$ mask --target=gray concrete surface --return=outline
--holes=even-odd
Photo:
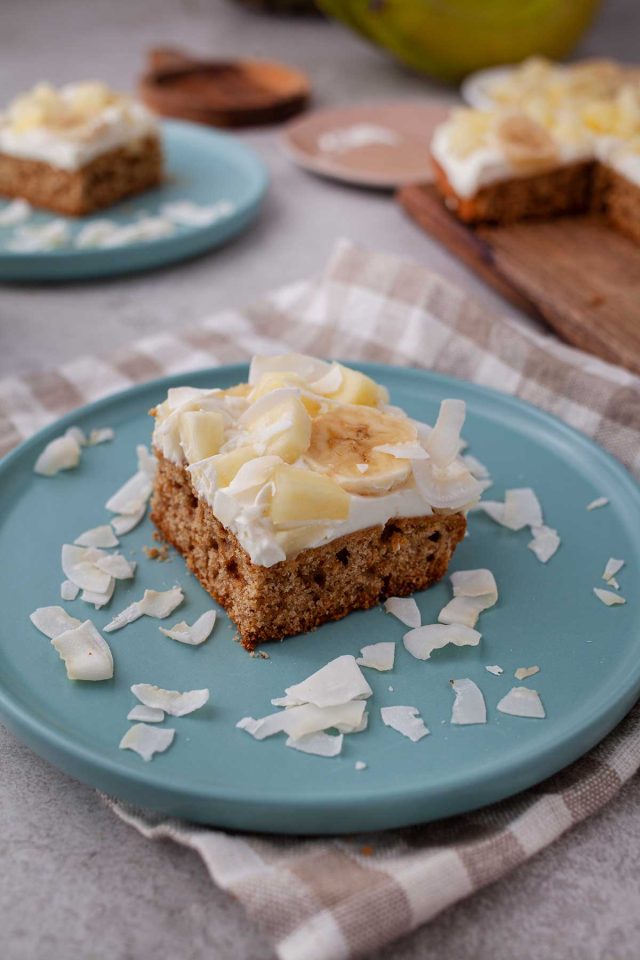
[[[269,948],[235,902],[212,886],[197,856],[168,844],[150,844],[114,818],[90,789],[55,771],[0,727],[0,959],[11,960],[272,960]],[[156,329],[174,329],[222,307],[240,304],[264,290],[320,269],[337,235],[417,259],[467,287],[496,311],[507,309],[440,248],[414,229],[386,196],[329,185],[292,168],[279,149],[275,130],[242,134],[267,162],[274,182],[261,221],[252,232],[220,252],[160,272],[94,283],[0,288],[0,374],[47,368],[85,352],[108,349]],[[95,75],[122,86],[132,86],[146,47],[159,43],[182,44],[200,52],[281,57],[310,71],[319,105],[384,97],[450,94],[410,74],[333,24],[257,17],[218,0],[0,0],[0,88],[3,101],[41,77],[60,82]],[[446,912],[429,926],[378,954],[375,960],[635,960],[640,954],[638,777],[610,807],[500,883]],[[579,52],[634,59],[640,29],[640,7],[635,0],[611,0]]]

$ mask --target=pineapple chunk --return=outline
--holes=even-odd
[[[301,469],[286,465],[275,468],[273,477],[275,488],[271,504],[271,519],[276,527],[299,522],[323,520],[343,520],[349,518],[350,496],[337,484],[327,477],[312,471]]]
[[[188,463],[193,463],[217,454],[223,441],[224,433],[224,420],[221,414],[216,412],[199,410],[183,412],[179,417],[179,433],[181,445]]]
[[[258,455],[256,451],[253,447],[247,446],[245,447],[240,447],[228,453],[216,455],[211,461],[215,469],[217,486],[219,488],[227,487],[235,477],[241,467],[247,462]]]
[[[101,111],[113,101],[114,95],[106,85],[95,80],[94,82],[88,82],[77,85],[73,92],[71,99],[72,109],[77,113],[83,116],[90,117]]]
[[[222,391],[223,395],[233,397],[246,397],[249,395],[251,388],[248,383],[240,383]]]
[[[264,450],[266,454],[278,456],[288,463],[294,463],[309,447],[311,435],[311,420],[301,400],[296,396],[289,396],[280,403],[276,403],[250,423],[250,430],[255,435],[256,443],[264,443]]]
[[[377,406],[381,403],[387,403],[389,398],[386,389],[361,372],[339,365],[343,377],[341,386],[337,391],[330,395],[330,399],[343,403],[371,406]]]
[[[274,390],[289,387],[295,387],[307,391],[308,387],[304,380],[297,374],[292,372],[266,372],[260,378],[249,395],[249,401],[254,402]],[[300,400],[311,417],[316,416],[320,409],[322,403],[307,394],[301,395]]]

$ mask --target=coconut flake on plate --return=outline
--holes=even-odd
[[[496,601],[493,594],[489,594],[482,596],[456,596],[443,607],[437,616],[440,624],[461,624],[471,628],[475,627],[480,613],[494,605]]]
[[[109,524],[104,524],[87,530],[81,534],[74,540],[74,544],[79,546],[103,548],[109,548],[118,546],[119,542],[112,529]]]
[[[82,621],[68,614],[66,610],[59,606],[38,607],[34,612],[30,614],[30,619],[34,626],[42,633],[50,639],[54,639],[57,636],[67,631],[80,626]]]
[[[129,579],[134,576],[136,565],[135,561],[129,561],[120,553],[114,553],[98,559],[95,562],[96,566],[101,570],[117,580]]]
[[[451,723],[459,725],[480,724],[486,723],[486,706],[482,692],[475,682],[468,678],[463,678],[450,681],[455,694],[455,699],[452,710]]]
[[[391,597],[384,602],[385,611],[394,616],[404,624],[410,627],[415,628],[421,626],[421,615],[415,599],[411,597],[407,598]]]
[[[344,377],[342,370],[339,364],[333,362],[325,374],[309,384],[310,389],[315,393],[325,396],[337,393],[342,385]]]
[[[610,583],[617,573],[621,570],[625,563],[623,559],[609,558],[606,564],[604,571],[602,575],[602,579]]]
[[[144,723],[135,723],[127,732],[120,741],[119,748],[132,750],[139,754],[146,763],[151,760],[154,754],[166,751],[171,745],[174,739],[176,731],[172,728],[160,728],[149,726]]]
[[[213,629],[216,619],[216,610],[210,610],[201,615],[191,626],[184,621],[179,622],[169,629],[159,627],[160,632],[166,636],[179,642],[190,645],[199,645],[206,641]]]
[[[21,198],[17,198],[4,205],[0,210],[0,227],[4,227],[15,226],[28,220],[33,211],[32,206],[25,200]]]
[[[335,757],[341,753],[343,742],[343,734],[333,735],[326,734],[323,730],[294,739],[288,736],[285,746],[310,754],[323,757]]]
[[[25,224],[17,226],[12,235],[6,243],[6,248],[14,252],[28,253],[53,250],[68,246],[71,241],[71,235],[68,223],[63,218],[57,218],[42,224]]]
[[[87,445],[87,438],[83,430],[78,425],[73,425],[66,430],[64,435],[69,437],[75,440],[79,447]]]
[[[539,666],[532,666],[530,667],[520,667],[516,669],[514,675],[515,679],[520,680],[524,680],[540,672]]]
[[[485,480],[490,479],[490,472],[486,466],[474,456],[470,454],[462,455],[462,461],[476,479],[481,480]]]
[[[144,704],[138,704],[131,709],[127,715],[127,719],[132,720],[150,723],[158,723],[164,721],[165,717],[165,711],[158,708],[145,706]]]
[[[600,601],[607,606],[621,605],[626,603],[626,599],[619,594],[612,592],[612,591],[600,588],[593,588],[593,592]]]
[[[285,689],[285,693],[289,703],[300,704],[313,704],[318,707],[325,707],[343,704],[353,700],[369,698],[372,694],[372,690],[352,655],[343,655],[331,661],[304,680]]]
[[[107,501],[105,505],[108,510],[116,514],[134,515],[138,513],[143,505],[147,503],[152,491],[152,483],[146,472],[139,470],[126,481]]]
[[[439,623],[421,626],[405,634],[403,638],[404,645],[408,652],[417,659],[424,660],[430,659],[432,652],[451,644],[458,646],[477,646],[481,638],[481,634],[472,628],[461,624],[443,624]]]
[[[586,506],[586,510],[590,511],[601,508],[609,504],[610,500],[606,497],[602,496],[593,500]]]
[[[519,717],[538,718],[545,718],[546,714],[538,692],[530,688],[518,686],[520,687],[514,687],[502,698],[497,705],[497,709],[503,713]]]
[[[482,500],[473,507],[474,510],[484,512],[495,522],[501,525],[504,525],[504,519],[505,503],[498,501]]]
[[[131,685],[131,691],[143,705],[159,709],[170,715],[178,717],[187,715],[203,707],[209,701],[210,693],[208,689],[199,689],[182,692],[164,689],[154,685],[145,683]]]
[[[71,436],[64,435],[49,442],[38,457],[34,466],[34,472],[40,475],[50,477],[64,470],[68,470],[77,467],[80,461],[81,449],[76,439]]]
[[[540,562],[545,563],[556,553],[561,543],[560,538],[556,530],[545,525],[530,528],[533,535],[533,539],[527,544],[528,548],[533,551]]]
[[[498,588],[493,573],[484,567],[479,569],[463,570],[454,572],[450,576],[454,597],[493,598],[493,604],[498,600]]]
[[[145,501],[135,513],[127,514],[120,514],[111,519],[111,525],[118,536],[125,535],[137,526],[145,516],[147,505]]]
[[[366,769],[367,768],[367,764],[363,761],[356,761],[354,764],[354,769],[357,771],[361,771]]]
[[[367,645],[361,648],[361,657],[355,660],[358,665],[374,669],[382,672],[391,670],[394,664],[395,650],[395,642],[378,642],[378,643]]]
[[[504,507],[503,524],[512,530],[517,531],[527,526],[534,527],[542,527],[543,521],[542,508],[534,491],[530,488],[516,488],[506,490]]]
[[[425,460],[429,458],[427,451],[418,442],[404,442],[395,444],[382,444],[373,448],[375,452],[386,454],[398,459],[419,460]]]
[[[110,584],[111,576],[98,568],[95,561],[108,555],[98,548],[64,544],[61,550],[61,565],[66,578],[84,590],[100,593],[108,591]]]
[[[78,626],[57,635],[50,640],[65,664],[68,678],[72,680],[100,681],[112,678],[114,669],[113,658],[108,644],[90,620],[86,620]]]
[[[115,587],[115,580],[112,576],[106,591],[95,591],[85,590],[82,592],[81,599],[85,602],[94,605],[96,609],[100,609],[108,604],[112,598]]]
[[[334,728],[343,733],[359,732],[362,727],[366,704],[363,700],[354,700],[349,702],[321,708],[309,703],[299,704],[258,719],[247,717],[241,719],[235,726],[244,730],[256,739],[261,740],[281,732],[295,739],[323,730]]]
[[[210,226],[232,215],[235,211],[235,206],[231,201],[223,199],[209,205],[197,204],[191,201],[185,200],[176,201],[163,204],[160,209],[161,215],[176,225],[192,227],[203,227]]]
[[[113,440],[115,436],[114,430],[110,426],[105,428],[95,428],[90,431],[87,441],[87,446],[92,446],[101,444],[105,442],[109,442]]]
[[[145,615],[160,619],[166,618],[182,603],[184,596],[181,588],[177,586],[166,591],[145,590],[142,599],[131,604],[113,618],[111,622],[104,627],[105,632],[112,632],[120,629]]]
[[[61,599],[68,601],[72,601],[76,599],[81,589],[77,585],[66,579],[61,583],[60,592]]]
[[[429,731],[420,715],[418,708],[413,706],[395,705],[380,708],[380,712],[383,723],[414,742],[418,741],[429,734]]]
[[[503,674],[504,670],[501,666],[497,665],[486,665],[485,668],[486,671],[496,676],[499,676]]]

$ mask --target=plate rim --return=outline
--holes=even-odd
[[[286,810],[313,816],[319,802],[313,796],[293,797],[285,792],[257,799],[223,784],[190,784],[186,792],[177,784],[168,784],[148,767],[122,769],[115,759],[95,755],[95,751],[33,716],[5,686],[0,677],[0,715],[11,730],[39,755],[49,760],[52,752],[64,754],[65,762],[56,757],[54,765],[73,774],[95,789],[106,776],[118,781],[118,788],[132,784],[146,791],[157,791],[163,798],[154,809],[163,809],[172,797],[188,797],[211,806],[233,804],[253,811],[261,820],[249,828],[258,832],[299,833],[301,829],[267,825],[271,819]],[[482,773],[470,782],[464,768],[448,773],[446,785],[438,784],[436,793],[450,795],[460,791],[477,793],[477,803],[454,802],[448,815],[478,808],[511,796],[540,782],[581,757],[605,737],[624,717],[635,701],[640,690],[640,659],[635,673],[628,674],[624,689],[616,688],[605,701],[598,699],[586,721],[578,718],[565,730],[561,743],[553,742],[538,749],[535,760],[536,769],[544,767],[544,774],[527,777],[533,761],[527,756],[510,766],[509,775],[514,785],[488,801],[482,799],[482,793],[499,773],[500,757],[483,765]],[[348,360],[349,365],[373,376],[400,375],[415,380],[427,378],[442,389],[458,383],[476,391],[489,402],[501,401],[515,414],[522,413],[560,430],[600,460],[626,488],[626,492],[634,500],[640,517],[640,485],[622,463],[587,436],[553,415],[520,398],[483,385],[424,368]],[[45,426],[0,459],[0,489],[7,473],[16,463],[78,419],[99,413],[114,403],[128,403],[150,390],[164,390],[184,383],[188,377],[212,375],[245,376],[248,370],[247,361],[180,372],[149,380],[109,394],[68,412]],[[377,788],[373,802],[384,825],[370,829],[387,829],[423,822],[404,813],[397,819],[386,817],[388,808],[405,810],[426,799],[425,784],[399,788],[391,783],[383,788]],[[363,801],[347,792],[322,801],[328,815],[354,813]],[[192,819],[222,827],[239,828],[236,820],[216,812],[214,819],[192,815]],[[308,829],[309,834],[352,832],[353,827],[336,828],[329,822],[326,829]],[[549,762],[559,749],[563,752],[562,762]],[[83,774],[77,774],[77,763],[83,765]],[[93,780],[87,777],[85,768],[92,771]],[[578,738],[583,744],[577,749]]]

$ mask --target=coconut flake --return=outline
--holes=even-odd
[[[37,608],[30,616],[30,619],[34,626],[42,633],[50,639],[52,639],[65,632],[80,626],[82,622],[78,619],[69,615],[65,609],[59,606],[49,606]]]
[[[602,575],[602,579],[610,583],[617,573],[621,570],[625,563],[623,559],[609,558],[606,564],[604,571]]]
[[[296,705],[258,719],[245,717],[235,725],[239,728],[245,730],[256,739],[261,740],[281,732],[285,732],[294,739],[334,727],[343,733],[360,732],[364,727],[365,704],[363,700],[355,700],[342,704],[321,708],[309,703]]]
[[[446,399],[441,402],[437,421],[425,441],[425,447],[435,465],[440,468],[445,468],[452,464],[458,455],[460,448],[460,433],[466,417],[466,406],[464,401],[457,399]]]
[[[87,439],[83,430],[76,425],[70,427],[66,430],[64,435],[69,437],[76,441],[79,447],[85,446],[87,443]]]
[[[206,641],[213,629],[216,619],[216,610],[210,610],[201,615],[191,626],[184,621],[179,622],[169,629],[159,627],[160,632],[166,636],[179,642],[190,645],[199,645]]]
[[[79,546],[103,548],[109,548],[118,546],[119,542],[112,529],[108,523],[88,530],[83,533],[74,540],[74,544]]]
[[[608,505],[610,501],[607,497],[602,496],[595,499],[588,504],[586,508],[587,511],[591,511]]]
[[[361,657],[356,660],[357,665],[368,667],[380,671],[388,671],[392,669],[394,664],[395,650],[395,642],[380,642],[371,645],[367,645],[361,648]]]
[[[498,590],[494,576],[490,570],[483,568],[457,571],[450,576],[454,597],[464,597],[479,598],[492,597],[494,604],[498,598]]]
[[[80,588],[69,580],[65,580],[61,583],[60,592],[61,599],[68,601],[72,601],[76,599],[80,591]]]
[[[171,746],[176,733],[175,729],[151,727],[144,723],[137,723],[125,733],[119,745],[119,749],[127,749],[137,752],[146,763],[151,760],[154,754],[164,752]]]
[[[332,736],[322,731],[319,731],[299,738],[297,740],[290,737],[286,740],[286,746],[306,753],[324,757],[335,757],[341,753],[343,742],[343,734]]]
[[[450,681],[455,693],[455,699],[452,710],[451,723],[459,725],[478,724],[486,723],[486,706],[482,692],[478,686],[469,677]]]
[[[418,708],[413,706],[405,706],[395,705],[380,708],[380,712],[383,723],[414,742],[418,741],[430,733],[420,715]]]
[[[432,652],[451,644],[458,646],[477,646],[481,638],[481,633],[467,626],[460,624],[429,624],[417,628],[406,633],[403,638],[404,645],[408,652],[417,659],[424,660],[430,659]]]
[[[438,621],[443,624],[461,624],[471,628],[475,626],[481,612],[489,608],[495,604],[495,599],[493,593],[482,596],[456,596],[439,611]]]
[[[159,709],[170,715],[178,717],[187,715],[203,707],[209,701],[210,693],[208,689],[200,689],[183,692],[167,690],[151,684],[141,683],[132,685],[130,689],[140,702],[146,706]]]
[[[504,521],[505,503],[498,501],[482,500],[474,506],[473,510],[478,510],[485,513],[495,522],[501,525],[505,525]]]
[[[520,717],[537,718],[545,718],[546,714],[541,700],[539,695],[536,691],[529,688],[528,687],[514,687],[501,699],[497,705],[497,709],[501,712],[507,714]]]
[[[183,591],[179,586],[166,591],[145,590],[144,594],[142,599],[131,604],[122,611],[104,628],[104,632],[112,632],[118,630],[145,615],[160,619],[168,617],[184,599]]]
[[[523,680],[528,678],[538,673],[540,670],[539,666],[533,666],[529,667],[520,667],[515,670],[514,677],[518,680]]]
[[[124,535],[136,527],[144,517],[146,512],[147,507],[146,502],[139,507],[137,512],[130,514],[122,514],[114,517],[111,521],[111,525],[118,536]]]
[[[384,603],[385,610],[406,625],[415,628],[421,626],[421,615],[415,599],[411,597],[410,598],[390,597]]]
[[[137,515],[148,500],[152,491],[152,483],[146,471],[139,470],[120,487],[107,501],[105,505],[106,509],[116,514]]]
[[[68,470],[77,467],[80,461],[81,450],[79,445],[73,437],[66,435],[53,439],[48,443],[38,457],[34,466],[34,472],[40,475],[50,477],[64,470]]]
[[[330,365],[324,361],[304,354],[292,353],[272,356],[254,356],[251,362],[248,381],[253,387],[265,373],[277,372],[294,373],[309,383],[315,383],[329,371]]]
[[[461,461],[456,460],[446,467],[440,467],[432,460],[411,460],[413,476],[419,493],[430,506],[440,509],[456,510],[465,507],[479,499],[483,489],[482,484],[474,478]]]
[[[96,560],[107,555],[97,548],[63,544],[61,552],[61,561],[63,572],[68,579],[82,589],[100,593],[108,592],[111,576],[100,569],[96,566]]]
[[[483,480],[490,479],[490,473],[487,467],[472,455],[468,454],[461,457],[462,461],[476,479]]]
[[[4,227],[15,226],[26,221],[31,215],[33,211],[31,205],[25,200],[21,198],[17,198],[3,206],[0,210],[0,227]]]
[[[543,523],[542,508],[534,491],[530,488],[518,488],[506,490],[505,497],[503,524],[512,530],[517,531],[527,526],[534,527],[542,527]]]
[[[87,445],[92,446],[112,441],[114,439],[115,435],[113,428],[108,427],[104,428],[97,428],[90,431],[87,441]]]
[[[619,594],[600,588],[593,588],[593,592],[600,601],[607,606],[621,605],[626,603],[626,599]]]
[[[309,385],[312,391],[321,395],[329,395],[334,394],[341,388],[344,376],[339,364],[334,362],[330,366],[327,372]]]
[[[293,703],[309,703],[319,707],[326,707],[343,704],[356,699],[366,699],[372,695],[372,690],[358,666],[354,657],[350,655],[343,655],[333,660],[301,682],[285,689],[288,700]]]
[[[429,458],[427,451],[417,442],[404,442],[396,444],[384,444],[373,447],[374,451],[389,455],[395,458],[413,460],[425,460]]]
[[[164,710],[157,708],[145,706],[144,704],[138,704],[131,709],[127,715],[127,719],[132,720],[150,723],[156,723],[164,721],[165,717]]]
[[[486,671],[496,676],[500,676],[504,671],[502,667],[498,665],[488,665],[484,667]]]
[[[111,576],[107,589],[104,591],[96,591],[84,590],[81,596],[83,601],[94,605],[96,609],[100,609],[109,603],[113,595],[115,587],[115,579]]]
[[[616,590],[620,590],[620,586],[616,578],[615,577],[611,577],[607,582],[609,586],[614,588]]]
[[[96,566],[101,570],[117,580],[128,579],[133,578],[137,563],[128,561],[121,553],[114,553],[96,560]]]
[[[367,764],[363,761],[355,761],[354,766],[355,770],[360,771],[361,771],[367,768]]]
[[[366,473],[367,472],[369,468],[369,464],[367,463],[357,463],[356,465],[356,469],[362,474]]]
[[[107,643],[90,620],[86,620],[78,626],[59,634],[51,639],[52,644],[65,664],[68,678],[72,680],[100,681],[112,678],[114,670],[113,658],[109,647]]]
[[[545,563],[555,554],[559,547],[561,542],[560,538],[556,530],[547,526],[543,525],[538,527],[532,527],[533,539],[527,544],[528,548],[534,552],[540,562]]]
[[[160,210],[161,215],[173,223],[181,226],[196,227],[203,227],[210,226],[217,222],[230,216],[235,212],[235,206],[230,200],[220,200],[210,205],[201,205],[185,200],[163,204]]]

